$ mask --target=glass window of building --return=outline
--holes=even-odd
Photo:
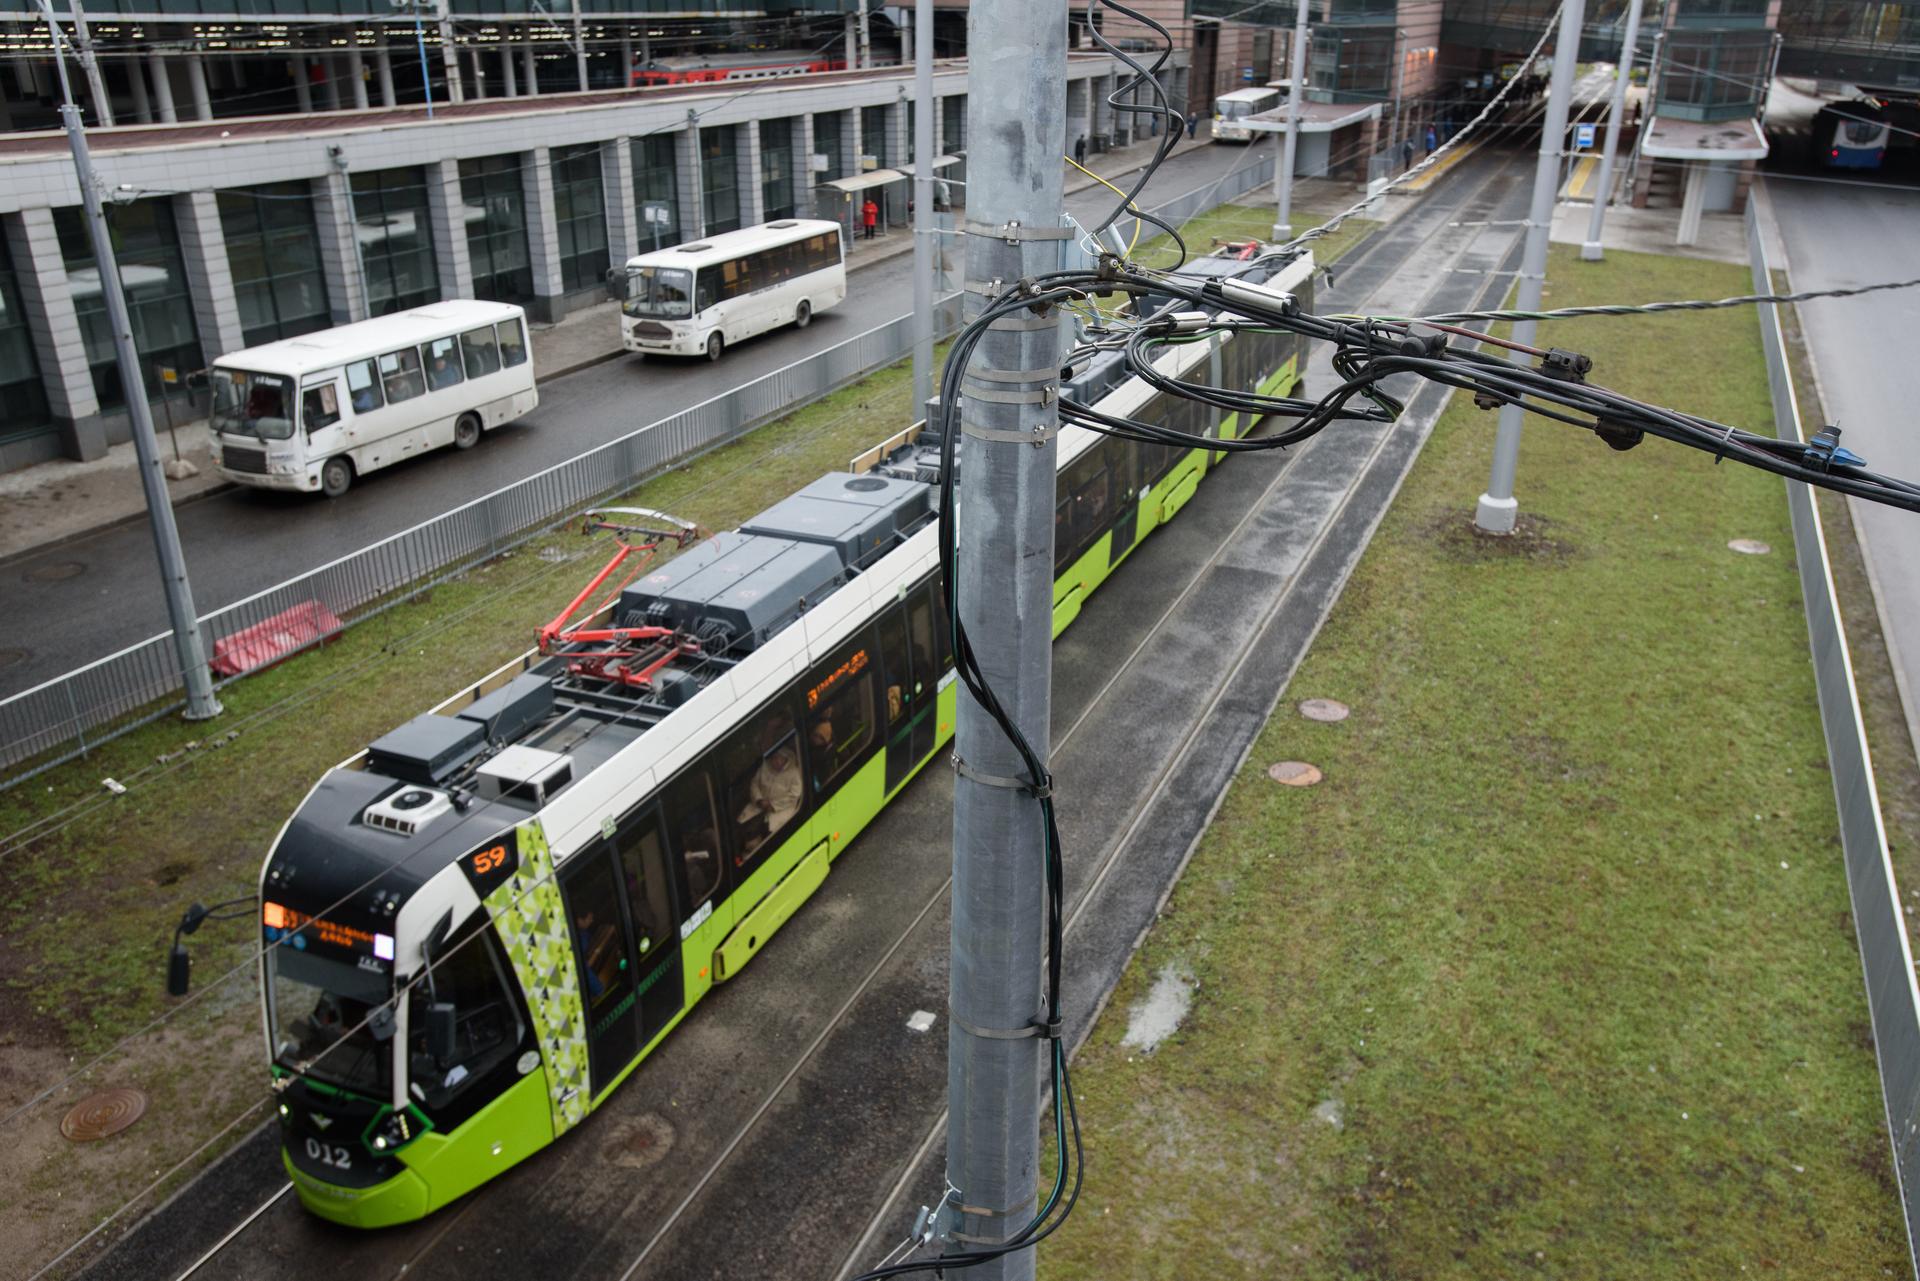
[[[600,145],[591,143],[552,150],[552,165],[557,229],[560,248],[563,287],[569,291],[601,285],[609,263]]]
[[[741,221],[735,128],[730,125],[700,130],[702,183],[704,208],[704,233],[709,235],[741,228]]]
[[[438,301],[441,295],[431,237],[431,224],[424,169],[400,168],[352,174],[352,188],[357,241],[372,315],[384,315]]]
[[[844,159],[843,126],[843,114],[839,112],[827,112],[814,115],[814,153],[826,157],[826,167],[814,175],[815,183],[824,183],[847,175]]]
[[[966,94],[948,96],[942,102],[942,151],[947,154],[956,154],[964,149],[967,108]]]
[[[1670,33],[1661,51],[1659,72],[1655,83],[1656,113],[1675,118],[1708,122],[1753,117],[1764,101],[1773,48],[1773,32],[1766,30],[1685,31],[1677,28]]]
[[[0,441],[18,439],[44,431],[51,426],[49,407],[37,366],[37,359],[5,237],[0,237]]]
[[[1314,30],[1309,50],[1308,100],[1319,102],[1359,103],[1388,101],[1392,95],[1395,35],[1393,27],[1374,28],[1333,26]]]
[[[526,224],[522,156],[504,155],[460,161],[461,187],[465,225],[471,264],[474,299],[516,303],[528,301],[534,293]]]
[[[141,360],[143,382],[150,394],[160,393],[159,367],[166,366],[182,373],[204,367],[171,199],[161,197],[108,206],[107,212],[136,348]],[[82,209],[71,207],[54,210],[55,225],[97,395],[103,409],[119,408],[124,402],[110,325]]]
[[[332,320],[321,260],[310,188],[305,182],[293,181],[217,192],[221,223],[245,341],[248,347],[327,328]]]
[[[787,119],[761,121],[761,180],[765,221],[794,217],[795,212],[793,170],[792,121]]]
[[[891,162],[891,151],[888,145],[887,124],[887,108],[883,105],[861,108],[861,154],[875,157],[878,167],[888,167]]]
[[[674,246],[683,241],[679,219],[679,197],[676,162],[676,134],[635,138],[632,142],[632,161],[636,214],[639,219],[639,242],[643,252]]]

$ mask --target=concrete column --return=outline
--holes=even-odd
[[[550,148],[540,147],[531,151],[523,171],[527,231],[535,297],[531,305],[538,319],[545,321],[557,320],[564,291]]]
[[[1684,246],[1697,244],[1704,210],[1708,171],[1706,162],[1693,161],[1687,163],[1681,215],[1675,243]]]
[[[302,113],[312,113],[313,105],[307,59],[305,55],[296,55],[289,61],[298,110]]]
[[[356,46],[349,48],[347,55],[348,76],[352,94],[353,107],[358,110],[366,110],[370,107],[365,65],[361,50]]]
[[[375,51],[375,65],[381,103],[384,108],[392,108],[398,103],[394,85],[391,55],[389,49],[383,45]]]
[[[208,86],[203,58],[195,53],[186,59],[190,95],[196,120],[205,121],[213,119]]]
[[[482,50],[477,46],[468,46],[468,52],[474,99],[485,100],[488,96],[486,85],[485,68],[482,59]]]
[[[134,115],[136,123],[147,124],[152,123],[154,118],[144,68],[137,58],[127,59],[124,65],[127,73],[134,106]]]
[[[49,208],[26,208],[17,215],[0,217],[0,227],[5,233],[50,410],[60,429],[62,454],[69,458],[85,461],[104,457],[107,441],[68,278]]]
[[[522,69],[526,95],[530,97],[537,96],[539,92],[537,67],[533,45],[530,42],[522,46],[523,65]]]
[[[347,174],[335,171],[312,181],[312,195],[321,259],[334,323],[341,324],[368,318],[368,304],[355,233],[350,184]]]
[[[908,141],[906,100],[900,99],[887,106],[885,119],[888,136],[888,155],[892,162],[882,167],[899,168],[905,166],[909,149]],[[885,194],[881,202],[884,214],[882,231],[902,229],[908,221],[907,207],[912,185],[907,182],[896,182],[883,189]]]
[[[601,156],[604,200],[606,212],[610,265],[617,267],[637,253],[642,234],[634,189],[634,169],[632,159],[632,139],[625,135],[601,143]]]
[[[317,61],[323,73],[322,90],[322,102],[327,111],[337,111],[341,109],[342,103],[340,92],[340,69],[336,59],[325,55],[317,57]]]
[[[510,46],[504,46],[499,50],[502,72],[504,95],[510,98],[519,96],[518,76],[514,52]]]
[[[210,362],[223,353],[243,349],[245,342],[216,195],[210,192],[196,192],[172,198],[192,305],[205,357]]]
[[[758,120],[752,120],[739,125],[736,132],[736,161],[740,184],[741,205],[740,216],[743,227],[759,224],[766,221],[764,194],[761,178],[761,149]]]
[[[634,66],[632,34],[630,27],[624,27],[622,31],[619,48],[621,63],[621,87],[631,86]]]
[[[849,13],[845,19],[845,49],[844,60],[848,68],[855,68],[859,66],[858,59],[856,25],[856,20],[853,14]]]
[[[693,242],[704,234],[704,201],[699,149],[699,131],[697,123],[690,120],[688,125],[675,136],[676,174],[680,224],[683,242]]]
[[[162,123],[174,123],[178,120],[170,78],[170,72],[165,55],[156,52],[149,54],[148,61],[152,75],[155,103]]]
[[[433,247],[438,266],[443,299],[469,298],[472,293],[472,266],[465,222],[465,206],[461,193],[459,163],[451,158],[425,165],[425,173]]]
[[[807,113],[793,118],[791,122],[792,156],[791,170],[796,210],[801,217],[813,217],[815,208],[814,191],[815,176],[811,168],[811,158],[815,150],[815,136],[813,114]]]

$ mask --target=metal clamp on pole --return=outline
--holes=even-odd
[[[1052,329],[1058,324],[1058,317],[1050,313],[1050,308],[1048,314],[1035,316],[1014,314],[998,317],[988,324],[989,331],[1013,332],[1020,331],[1034,331]]]
[[[1046,799],[1052,795],[1051,780],[1037,785],[1030,779],[984,773],[970,766],[956,752],[949,758],[957,773],[984,785],[1027,792],[1037,799]]]
[[[1018,245],[1026,241],[1067,240],[1077,238],[1078,232],[1072,227],[1027,226],[1016,220],[995,227],[970,221],[964,225],[965,234],[1002,240],[1012,245]]]

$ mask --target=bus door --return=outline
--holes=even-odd
[[[339,370],[321,374],[309,374],[302,381],[300,423],[304,436],[305,457],[309,460],[319,460],[343,451],[347,446],[346,399],[341,388]]]

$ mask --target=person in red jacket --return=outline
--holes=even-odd
[[[864,203],[862,215],[866,238],[871,240],[875,236],[879,210],[877,204],[870,196]]]

